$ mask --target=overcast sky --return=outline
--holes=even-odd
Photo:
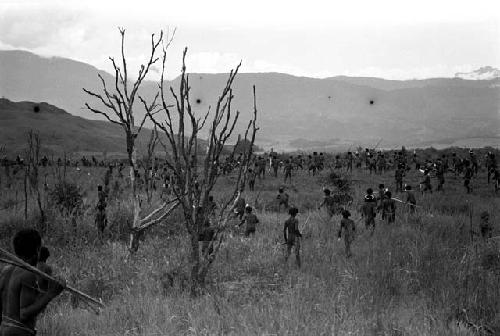
[[[67,57],[89,63],[101,69],[110,70],[108,56],[119,56],[120,44],[118,26],[126,27],[126,50],[131,63],[136,66],[147,57],[151,33],[178,28],[169,56],[167,78],[178,76],[182,51],[186,45],[189,49],[188,68],[190,72],[226,72],[243,60],[241,72],[283,72],[301,76],[324,77],[339,75],[372,76],[395,79],[423,78],[444,76],[451,77],[457,72],[474,70],[486,64],[500,68],[500,0],[476,0],[472,1],[452,0],[386,0],[305,1],[251,0],[110,1],[0,0],[0,49],[25,49],[42,55]]]

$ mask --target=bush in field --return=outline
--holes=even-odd
[[[62,181],[54,185],[53,189],[49,190],[48,197],[50,203],[58,208],[62,212],[72,213],[76,212],[80,210],[83,204],[83,197],[76,183],[66,181]]]
[[[348,192],[350,189],[351,185],[351,181],[348,177],[344,176],[341,175],[332,170],[333,171],[330,171],[327,177],[327,181],[334,186],[341,192]]]

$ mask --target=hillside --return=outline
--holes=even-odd
[[[30,129],[40,133],[42,144],[42,152],[46,154],[54,154],[82,152],[90,152],[125,153],[125,142],[123,136],[123,131],[119,126],[103,121],[89,120],[74,116],[52,105],[45,103],[21,102],[14,102],[1,98],[0,103],[0,144],[5,145],[8,154],[16,154],[22,152],[26,145],[26,135]],[[139,144],[144,145],[147,141],[148,134],[144,132],[139,138]],[[35,107],[38,107],[38,112],[35,112]]]
[[[329,147],[372,144],[383,138],[383,146],[401,145],[417,145],[423,143],[437,143],[444,139],[488,138],[498,140],[500,125],[499,111],[500,101],[499,79],[483,80],[466,80],[458,78],[442,78],[422,80],[392,81],[376,78],[337,77],[322,79],[299,77],[276,73],[262,73],[256,74],[242,73],[235,79],[233,108],[240,111],[242,120],[248,120],[252,109],[252,85],[256,84],[260,131],[258,144],[293,149],[297,139],[327,142]],[[0,95],[11,100],[45,101],[60,107],[74,115],[95,120],[99,117],[82,108],[85,102],[94,102],[81,91],[82,86],[99,92],[98,70],[90,65],[61,58],[44,58],[23,51],[0,51]],[[223,74],[191,74],[192,96],[195,108],[201,112],[214,105],[227,76]],[[142,93],[150,98],[158,85],[150,81],[143,84]],[[106,81],[112,82],[112,76],[101,71]],[[167,83],[175,87],[179,80]]]

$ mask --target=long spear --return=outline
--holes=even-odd
[[[58,280],[51,276],[41,271],[37,268],[27,263],[21,259],[7,251],[1,248],[0,247],[0,252],[10,259],[0,258],[0,262],[8,264],[22,268],[33,273],[42,277],[47,280],[51,281],[58,282]],[[104,304],[100,301],[76,289],[67,285],[63,288],[72,294],[88,302],[96,304],[100,308],[104,308]]]
[[[383,138],[380,139],[380,140],[375,146],[372,150],[375,151],[380,144],[383,140]]]
[[[402,201],[402,200],[395,198],[391,198],[391,199],[401,203],[404,204],[405,204],[416,207],[422,207],[415,204],[410,203]]]

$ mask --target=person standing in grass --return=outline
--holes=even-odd
[[[383,199],[381,205],[382,215],[382,219],[386,221],[388,223],[394,223],[395,221],[395,216],[396,206],[395,202],[392,198],[392,194],[390,191],[386,191]]]
[[[373,189],[368,187],[367,192],[364,198],[364,203],[361,208],[361,214],[365,221],[365,228],[370,231],[370,235],[373,235],[375,228],[375,224],[376,210],[377,204],[376,199],[373,194]]]
[[[498,168],[494,168],[494,170],[492,174],[492,179],[494,182],[494,187],[495,193],[499,191],[497,190],[500,190],[500,172]]]
[[[438,191],[444,191],[443,187],[445,182],[444,173],[445,175],[445,166],[441,159],[438,159],[436,166],[436,176],[438,180],[437,192]]]
[[[302,236],[298,228],[298,221],[296,217],[298,213],[298,209],[295,207],[291,207],[288,212],[290,216],[284,223],[283,231],[286,247],[287,245],[285,260],[286,264],[291,253],[293,247],[295,251],[296,264],[299,269],[301,267],[300,250],[300,239]]]
[[[284,182],[286,185],[287,181],[288,179],[291,184],[292,182],[292,175],[293,165],[290,159],[288,159],[285,161],[284,168]]]
[[[335,199],[331,196],[331,192],[330,189],[326,188],[323,190],[324,194],[322,203],[318,206],[318,210],[319,210],[323,207],[325,207],[327,211],[328,217],[329,219],[332,218],[335,213]]]
[[[96,207],[95,223],[97,227],[99,236],[103,236],[102,235],[107,225],[106,207],[107,207],[106,197],[107,195],[105,191],[103,191],[102,185],[98,185],[98,201]]]
[[[416,207],[416,199],[412,189],[412,187],[411,185],[407,185],[405,186],[406,198],[406,202],[409,206],[410,213],[415,213]]]
[[[65,286],[64,282],[60,281],[59,282],[49,281],[46,293],[41,292],[38,283],[38,275],[19,267],[9,265],[2,269],[0,273],[0,335],[5,336],[28,336],[35,335],[36,331],[35,327],[37,318],[51,301],[63,291]],[[32,266],[36,266],[39,260],[39,256],[42,245],[41,237],[38,231],[31,229],[25,229],[17,232],[14,237],[13,242],[14,251],[17,256]]]
[[[467,160],[465,163],[464,182],[464,187],[466,188],[467,194],[470,194],[472,191],[471,180],[474,174],[474,172],[471,166]]]
[[[487,239],[492,237],[492,227],[490,223],[489,222],[489,212],[485,211],[481,213],[480,218],[480,229],[481,235],[483,239]]]
[[[385,195],[385,185],[383,184],[379,184],[378,189],[378,193],[376,197],[378,207],[380,208],[382,207],[382,203]]]
[[[347,258],[351,257],[352,255],[351,249],[351,245],[355,238],[355,222],[350,219],[351,213],[346,209],[342,211],[342,219],[340,223],[340,227],[338,233],[338,239],[341,239],[343,232],[345,246],[345,250]]]
[[[422,194],[428,191],[429,192],[432,194],[432,186],[430,177],[430,173],[428,169],[426,168],[424,172],[424,178],[422,182],[420,183],[422,186]]]
[[[278,194],[276,198],[278,203],[278,212],[281,212],[281,206],[283,206],[285,210],[289,208],[289,197],[288,193],[285,192],[283,187],[280,187],[279,190]]]
[[[247,237],[251,235],[254,235],[256,230],[256,226],[259,222],[259,220],[256,215],[252,213],[253,209],[250,205],[247,205],[245,209],[245,214],[239,225],[240,226],[246,223],[245,237],[246,236]]]
[[[248,184],[250,192],[255,190],[256,172],[251,168],[249,168],[248,171]]]

